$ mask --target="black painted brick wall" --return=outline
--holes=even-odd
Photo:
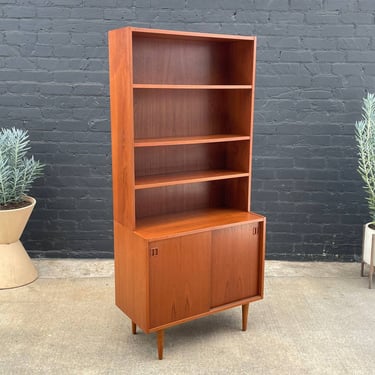
[[[268,259],[330,259],[353,260],[360,254],[361,225],[369,219],[359,177],[356,172],[356,154],[353,129],[355,120],[360,118],[361,99],[367,91],[375,91],[375,1],[369,0],[218,0],[0,0],[0,127],[16,126],[29,129],[35,156],[48,165],[45,177],[39,180],[32,193],[39,200],[23,239],[31,255],[37,257],[112,257],[111,170],[107,38],[107,30],[128,25],[146,27],[258,36],[257,88],[256,93],[252,209],[268,217],[267,254]]]

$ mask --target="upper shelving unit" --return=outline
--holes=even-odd
[[[132,229],[139,228],[150,218],[155,228],[171,214],[180,214],[179,224],[183,225],[190,212],[200,210],[199,220],[191,225],[201,228],[218,214],[224,222],[231,209],[238,220],[247,219],[250,208],[253,116],[255,77],[256,37],[159,30],[128,27],[110,32],[111,110],[115,215],[119,222]]]

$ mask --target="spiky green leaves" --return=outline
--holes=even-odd
[[[0,206],[4,206],[11,203],[21,202],[31,187],[36,178],[41,177],[44,166],[38,161],[34,160],[33,156],[27,158],[27,152],[30,148],[28,134],[26,130],[12,128],[8,130],[4,128],[0,130]]]
[[[359,157],[358,171],[364,182],[364,188],[367,194],[367,198],[369,211],[372,221],[375,221],[375,95],[369,93],[363,100],[363,105],[362,110],[363,112],[361,121],[356,122],[355,127],[355,135],[359,151],[358,153]]]

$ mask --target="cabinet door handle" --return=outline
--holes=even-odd
[[[253,232],[252,230],[253,234],[253,235],[257,235],[258,233],[258,227],[253,227]]]
[[[156,247],[152,248],[150,250],[150,256],[157,256],[158,254],[158,248]]]

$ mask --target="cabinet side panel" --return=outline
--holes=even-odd
[[[130,231],[120,224],[115,222],[115,293],[116,305],[132,320],[141,328],[147,332],[148,328],[148,260],[147,242]]]
[[[110,90],[111,127],[112,143],[113,201],[114,218],[120,223],[134,230],[135,220],[134,187],[134,162],[133,149],[134,145],[133,124],[133,103],[132,80],[132,65],[131,52],[132,46],[131,33],[131,29],[124,29],[114,30],[109,32],[109,68]]]
[[[262,298],[263,298],[264,294],[264,274],[265,262],[266,240],[266,218],[263,218],[263,221],[260,222],[259,227],[259,248],[260,252],[259,261],[259,293]]]
[[[248,210],[248,206],[247,201],[248,203],[249,189],[249,178],[247,177],[242,178],[232,179],[225,181],[225,190],[224,194],[225,202],[225,207],[230,208],[246,211]]]
[[[255,46],[254,40],[248,40],[246,41],[242,40],[232,42],[227,52],[230,57],[229,62],[230,60],[231,64],[228,70],[231,75],[230,82],[253,84],[254,82],[253,70],[254,70],[253,64],[254,62],[253,57],[253,53]]]
[[[251,211],[251,178],[252,166],[253,134],[254,112],[254,103],[256,83],[256,38],[254,38],[252,52],[249,58],[251,62],[251,67],[252,83],[253,87],[252,92],[251,99],[249,104],[251,109],[250,114],[250,143],[249,164],[250,175],[249,184],[248,210]]]
[[[239,171],[248,172],[249,170],[249,141],[240,141],[242,142],[227,143],[225,152],[226,158],[226,168],[230,170],[235,170]]]

